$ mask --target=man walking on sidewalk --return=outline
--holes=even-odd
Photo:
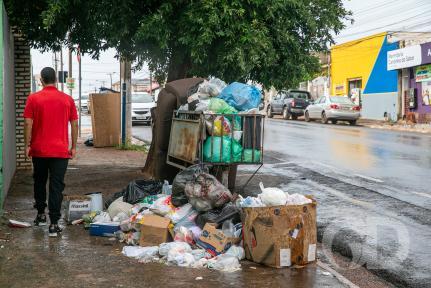
[[[24,112],[25,124],[24,130],[25,138],[25,151],[27,158],[32,158],[33,166],[34,189],[35,207],[38,212],[37,216],[34,222],[35,226],[46,225],[46,217],[45,213],[46,203],[46,184],[49,176],[49,196],[48,205],[50,221],[49,232],[49,236],[57,236],[63,229],[57,224],[61,216],[61,206],[63,198],[62,193],[65,187],[64,178],[68,164],[68,160],[76,155],[76,149],[78,129],[77,122],[78,117],[76,107],[72,97],[59,91],[56,87],[56,77],[55,70],[50,67],[46,67],[41,70],[40,76],[43,87],[41,91],[31,94],[28,98]],[[68,127],[70,121],[72,129],[72,144],[69,149],[69,135]]]

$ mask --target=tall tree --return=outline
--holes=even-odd
[[[57,49],[61,43],[71,46],[78,43],[81,49],[97,58],[101,51],[111,47],[116,49],[121,55],[140,64],[147,63],[159,79],[173,80],[189,76],[217,76],[229,82],[251,80],[259,82],[266,86],[274,86],[278,88],[292,87],[319,71],[318,59],[314,56],[316,52],[325,51],[330,43],[333,43],[333,35],[337,33],[344,27],[343,20],[348,19],[350,14],[343,6],[342,0],[192,0],[151,1],[131,0],[101,0],[97,1],[77,0],[23,0],[19,1],[5,0],[6,6],[12,24],[18,27],[28,38],[34,47],[41,49]]]

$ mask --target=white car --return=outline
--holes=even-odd
[[[312,120],[320,120],[326,125],[330,120],[334,125],[339,121],[347,121],[352,125],[356,125],[357,120],[360,118],[361,114],[360,115],[361,108],[346,97],[336,96],[323,96],[318,99],[312,104],[307,107],[305,111],[305,120],[308,122]]]
[[[151,118],[151,114],[150,109],[156,106],[156,103],[154,99],[150,94],[146,93],[133,93],[132,96],[132,124],[139,123],[143,123],[150,124],[152,119]]]
[[[81,95],[81,110],[84,112],[88,112],[89,108],[88,101],[89,103],[89,95],[87,94],[83,94],[85,95]],[[79,99],[74,99],[77,109],[79,106]]]

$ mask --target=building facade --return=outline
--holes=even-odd
[[[387,66],[389,71],[398,71],[399,76],[399,82],[401,86],[401,99],[403,116],[413,116],[414,122],[425,123],[431,123],[431,42],[422,43],[403,41],[400,43],[405,47],[392,51],[388,52]]]
[[[387,62],[388,52],[398,49],[398,43],[389,43],[387,32],[378,34],[345,43],[331,47],[330,80],[330,95],[335,96],[346,96],[362,107],[362,118],[380,120],[386,119],[397,120],[400,109],[398,87],[398,71],[390,70],[387,69]]]

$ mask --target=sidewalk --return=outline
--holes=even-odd
[[[160,264],[141,264],[136,261],[121,255],[122,244],[102,237],[90,237],[82,226],[67,226],[60,238],[48,238],[47,227],[15,228],[0,225],[0,287],[84,287],[203,287],[224,287],[228,286],[241,287],[346,287],[338,279],[315,264],[299,269],[275,269],[263,267],[257,264],[245,261],[242,262],[242,270],[234,273],[223,273],[215,271],[182,268]],[[79,144],[78,159],[71,161],[67,174],[65,194],[82,194],[99,191],[106,197],[124,188],[131,180],[142,177],[140,171],[144,164],[145,156],[142,152],[123,151],[112,148],[106,149],[89,148]],[[33,207],[31,170],[17,174],[5,204],[6,218],[32,222],[35,216]],[[194,280],[201,276],[204,280]]]
[[[358,121],[358,125],[359,125],[370,128],[376,129],[380,129],[396,131],[409,132],[422,133],[426,134],[427,133],[431,133],[431,124],[409,124],[405,121],[399,121],[396,123],[392,123],[384,121],[374,120],[361,119]]]

